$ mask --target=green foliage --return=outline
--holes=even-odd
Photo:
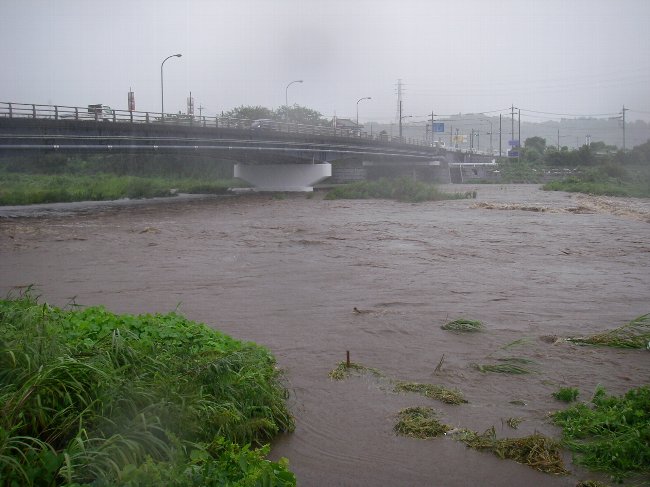
[[[271,110],[265,107],[259,106],[246,106],[242,105],[226,112],[223,116],[231,118],[252,120],[261,119],[272,119],[276,118],[276,114]]]
[[[569,403],[576,400],[579,394],[579,390],[576,388],[561,388],[552,394],[555,399],[565,402]]]
[[[546,139],[536,136],[525,139],[524,146],[527,149],[532,149],[536,150],[539,155],[544,154],[546,147]]]
[[[331,122],[323,117],[321,113],[317,111],[300,105],[295,104],[290,106],[279,106],[274,113],[277,120],[286,121],[291,123],[295,123],[309,125],[316,125],[323,126],[330,125]]]
[[[603,388],[597,388],[590,404],[577,404],[566,410],[557,412],[552,415],[553,422],[563,428],[564,444],[576,454],[576,460],[590,469],[603,471],[611,474],[618,480],[634,472],[650,472],[650,387],[644,386],[629,391],[623,396],[608,396]]]
[[[440,327],[444,330],[448,330],[458,332],[481,332],[485,328],[481,321],[462,318],[459,318],[443,325]]]
[[[452,199],[463,199],[469,197],[458,193],[454,194],[441,193],[434,185],[412,180],[408,178],[391,179],[383,178],[376,181],[361,181],[340,186],[329,191],[325,198],[328,199],[392,199],[405,202],[413,202],[434,201]]]
[[[441,423],[437,420],[434,409],[427,407],[412,407],[401,410],[398,414],[398,420],[393,430],[398,434],[421,439],[427,439],[436,437],[442,435],[451,429],[451,427]]]
[[[539,170],[529,162],[525,160],[509,159],[503,159],[499,161],[498,166],[502,182],[507,183],[535,183],[539,182],[543,171]]]
[[[163,315],[116,315],[100,307],[69,311],[39,304],[29,295],[17,300],[0,300],[0,478],[9,479],[5,485],[55,485],[66,483],[110,485],[135,475],[140,480],[128,485],[208,485],[213,478],[240,485],[296,485],[285,464],[266,462],[266,449],[256,450],[280,431],[291,431],[295,423],[285,404],[287,393],[269,350],[251,343],[242,343],[174,313]],[[156,475],[164,480],[156,484]]]

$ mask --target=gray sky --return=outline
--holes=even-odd
[[[0,0],[0,101],[84,106],[93,102],[126,110],[128,88],[135,90],[136,110],[160,112],[160,64],[167,55],[182,53],[182,59],[170,58],[164,65],[166,111],[184,111],[189,90],[208,116],[242,104],[274,107],[284,104],[286,83],[300,78],[305,82],[289,87],[289,101],[313,108],[327,116],[354,117],[358,98],[370,96],[374,99],[360,102],[360,120],[395,120],[397,78],[404,80],[404,115],[414,115],[486,112],[515,105],[523,109],[564,114],[607,114],[620,112],[623,104],[636,111],[628,112],[628,119],[650,120],[650,0],[372,0]],[[529,113],[530,122],[552,115]]]

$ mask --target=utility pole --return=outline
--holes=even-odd
[[[400,100],[399,103],[399,137],[401,140],[402,136],[402,100]]]
[[[515,146],[511,144],[514,144],[514,105],[512,105],[511,108],[511,142],[508,144],[512,146],[513,147],[509,150],[511,151],[514,147]]]
[[[520,119],[521,114],[521,110],[519,108],[518,111],[518,142],[520,147],[521,145],[521,117]]]
[[[502,157],[502,114],[499,114],[499,157]]]
[[[558,127],[557,134],[557,147],[558,153],[560,150],[560,131]]]
[[[626,109],[624,105],[623,106],[622,110],[623,138],[623,153],[625,153],[626,149],[626,144],[625,119],[625,112],[630,109]]]

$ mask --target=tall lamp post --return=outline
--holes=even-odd
[[[285,106],[289,107],[288,106],[288,87],[295,83],[303,83],[303,80],[295,80],[288,83],[288,84],[285,89]]]
[[[359,102],[363,100],[370,100],[373,98],[369,97],[362,97],[364,98],[360,98],[356,103],[356,121],[357,129],[359,129]]]
[[[162,61],[161,66],[161,76],[160,74],[161,82],[161,113],[162,119],[164,122],[164,95],[163,74],[163,66],[165,62],[169,59],[173,57],[182,57],[182,54],[175,54],[169,56]]]

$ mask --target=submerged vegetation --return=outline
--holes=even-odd
[[[481,372],[489,372],[511,374],[528,374],[533,372],[530,365],[536,363],[529,359],[514,357],[505,358],[497,359],[500,363],[494,364],[478,364],[474,363],[470,365]]]
[[[460,332],[477,332],[481,331],[485,328],[481,321],[462,318],[460,318],[444,324],[440,327],[445,330]]]
[[[400,381],[395,384],[394,392],[412,392],[417,393],[429,398],[435,399],[448,404],[458,404],[467,403],[460,391],[449,389],[443,386],[431,384],[427,384],[411,382],[404,382]]]
[[[538,433],[520,438],[509,438],[497,439],[494,426],[482,434],[467,430],[461,432],[458,439],[463,442],[469,447],[474,449],[491,451],[501,459],[510,459],[546,473],[559,474],[569,474],[564,466],[559,443]]]
[[[65,310],[38,303],[28,294],[18,299],[0,300],[0,477],[5,485],[162,485],[185,486],[214,485],[296,485],[285,459],[274,463],[265,459],[269,447],[264,446],[275,434],[294,429],[294,419],[286,407],[287,392],[270,351],[253,343],[244,343],[174,313],[162,315],[116,315],[101,307]]]
[[[462,194],[458,193],[450,194],[439,191],[435,185],[417,181],[410,178],[405,178],[391,179],[383,178],[376,181],[362,181],[348,184],[334,188],[327,193],[326,199],[391,199],[404,202],[416,202],[471,198],[472,194]]]
[[[622,348],[635,348],[639,349],[646,348],[650,350],[650,313],[640,316],[621,326],[613,330],[585,337],[577,337],[566,339],[571,342]]]
[[[579,394],[579,390],[576,388],[561,388],[552,394],[555,399],[565,402],[569,403],[577,400]]]
[[[553,422],[563,428],[564,444],[575,453],[577,462],[591,469],[609,473],[618,480],[634,472],[650,473],[650,387],[644,386],[629,391],[623,396],[608,396],[603,388],[597,388],[590,404],[579,403],[566,410],[557,412],[552,415]]]
[[[353,362],[340,362],[335,369],[329,372],[329,377],[334,380],[343,380],[349,377],[352,372],[366,373],[367,372],[372,374],[378,377],[383,377],[383,374],[377,369],[369,367]]]
[[[436,437],[442,435],[453,428],[441,423],[437,420],[435,412],[431,407],[411,407],[401,410],[397,416],[398,420],[393,430],[398,434],[421,439],[427,439]]]

